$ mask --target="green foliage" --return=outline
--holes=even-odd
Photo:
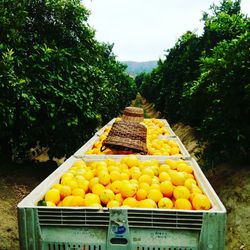
[[[0,125],[0,150],[16,159],[24,158],[27,150],[38,142],[43,146],[49,146],[51,154],[56,155],[70,154],[82,145],[94,132],[98,125],[111,119],[134,98],[136,92],[134,81],[124,72],[125,67],[115,59],[112,50],[112,45],[101,43],[95,40],[93,30],[89,27],[87,20],[89,12],[77,1],[52,1],[38,0],[30,1],[26,0],[20,1],[10,0],[0,2],[0,52],[1,56],[0,67]]]
[[[201,119],[200,129],[203,139],[209,142],[206,153],[216,161],[220,158],[236,158],[240,156],[245,157],[249,154],[249,147],[250,129],[248,124],[250,111],[250,96],[249,94],[250,80],[249,72],[250,66],[249,60],[250,56],[249,50],[250,38],[248,31],[229,42],[223,42],[219,44],[214,48],[210,57],[201,57],[201,74],[199,78],[195,83],[189,94],[189,98],[195,100],[199,100],[199,109],[201,113],[196,115]]]
[[[171,123],[182,121],[196,127],[200,132],[202,140],[208,144],[205,153],[205,157],[208,164],[219,162],[228,159],[245,158],[249,157],[249,140],[250,130],[248,125],[250,96],[249,95],[249,86],[250,82],[249,75],[249,19],[240,12],[240,0],[233,1],[223,0],[220,6],[211,6],[212,14],[203,13],[204,29],[204,33],[200,37],[190,32],[185,33],[177,42],[174,47],[169,50],[165,60],[150,74],[147,74],[142,81],[141,88],[141,92],[146,98],[155,103],[157,108],[169,119]]]

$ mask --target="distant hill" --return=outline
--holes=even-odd
[[[149,73],[147,72],[153,71],[151,70],[157,66],[157,61],[147,61],[143,62],[129,61],[122,61],[122,63],[128,66],[126,70],[130,75],[135,76],[143,72]]]

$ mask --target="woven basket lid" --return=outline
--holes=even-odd
[[[141,153],[146,154],[147,152],[146,141],[147,130],[145,126],[136,122],[135,122],[116,121],[113,125],[106,139],[103,141],[102,146],[102,150],[105,150],[107,148],[124,151],[131,151],[137,153]]]
[[[123,116],[123,120],[125,121],[138,122],[142,122],[144,118],[144,112],[142,108],[134,107],[127,107],[124,109]]]

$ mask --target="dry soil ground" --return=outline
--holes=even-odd
[[[250,241],[249,237],[250,225],[250,171],[249,167],[243,166],[223,164],[215,168],[215,170],[205,173],[211,184],[225,206],[227,211],[226,249],[231,250],[239,249],[244,250],[250,249]],[[19,249],[19,239],[17,221],[17,203],[24,197],[52,172],[57,167],[56,164],[51,164],[47,163],[38,165],[32,164],[16,165],[0,159],[0,246],[0,250],[15,250]],[[175,132],[180,138],[192,155],[198,150],[196,137],[194,131],[191,127],[180,124],[176,124],[173,128]],[[146,117],[160,117],[160,113],[155,112],[152,105],[148,104],[144,99],[139,98],[134,104],[142,106],[146,112]]]

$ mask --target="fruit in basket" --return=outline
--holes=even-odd
[[[192,204],[194,209],[197,210],[206,210],[210,209],[211,205],[211,204],[207,196],[203,194],[195,194],[192,200]]]
[[[147,198],[147,199],[142,200],[138,202],[138,207],[141,208],[157,208],[157,204],[151,199]]]
[[[176,209],[191,210],[192,208],[192,206],[189,200],[184,198],[178,198],[180,199],[176,199],[175,202],[175,207]]]
[[[159,200],[163,198],[163,195],[160,190],[156,189],[151,189],[148,194],[147,197],[147,198],[151,199],[157,203],[159,202]]]
[[[99,196],[96,194],[91,193],[87,193],[85,196],[85,204],[86,206],[90,206],[94,204],[100,204],[101,202]]]
[[[148,192],[144,189],[142,188],[140,188],[136,193],[136,199],[139,201],[146,199],[147,197]]]
[[[54,202],[52,203],[57,204],[60,200],[60,194],[59,190],[55,188],[52,188],[46,192],[45,196],[45,200],[46,202],[50,201],[48,202]]]
[[[137,157],[135,155],[131,155],[127,157],[125,157],[124,163],[126,163],[129,168],[133,167],[134,166],[138,166],[138,162],[139,162]]]
[[[172,200],[166,197],[163,198],[161,198],[158,203],[158,207],[161,208],[165,209],[169,209],[173,208],[173,202],[171,201]]]
[[[192,174],[193,170],[191,166],[190,166],[185,163],[179,163],[177,166],[177,171],[181,172],[185,172],[189,174]]]
[[[108,185],[110,182],[110,176],[108,171],[104,170],[103,170],[99,172],[98,173],[99,183],[103,184],[104,185]]]
[[[133,197],[129,197],[125,199],[124,198],[123,205],[123,206],[134,207],[138,207],[138,201]]]
[[[84,179],[85,180],[77,180],[77,187],[81,188],[86,192],[84,193],[88,192],[89,188],[89,181]]]
[[[186,178],[186,176],[184,172],[179,172],[175,170],[171,171],[169,171],[169,174],[171,178],[172,184],[177,186],[180,185],[184,185]]]
[[[129,183],[131,182],[124,180],[126,181],[123,181],[121,186],[120,188],[120,192],[123,198],[131,197],[135,195],[137,191],[137,186],[134,184]]]
[[[168,172],[163,171],[163,173],[162,171],[159,175],[159,181],[162,182],[166,181],[167,180],[171,180],[171,178]]]
[[[169,180],[167,180],[160,183],[160,189],[162,193],[165,197],[171,197],[173,193],[174,187],[171,181]]]
[[[184,186],[179,186],[175,187],[173,191],[173,195],[175,199],[183,198],[185,199],[189,199],[190,195],[190,192],[188,188]]]
[[[93,187],[93,186],[98,183],[99,183],[99,178],[98,177],[94,177],[89,181],[89,185],[88,186],[91,191]]]
[[[126,208],[130,207],[147,208],[156,208],[169,209],[173,207],[177,209],[211,209],[211,204],[207,196],[205,196],[195,179],[192,168],[187,161],[181,160],[168,159],[165,163],[161,164],[156,160],[151,160],[141,161],[136,157],[125,156],[120,162],[113,159],[109,159],[87,163],[79,161],[75,164],[62,175],[59,183],[55,183],[48,192],[44,195],[44,201],[47,206],[85,206],[98,208],[107,207],[119,207]],[[91,172],[90,176],[85,174]]]
[[[85,205],[85,201],[82,196],[77,196],[71,195],[73,196],[71,202],[71,206],[84,206]]]
[[[99,197],[100,197],[100,201],[101,199],[102,204],[106,205],[108,202],[115,199],[115,196],[112,190],[108,189],[106,189],[102,191]]]
[[[184,187],[185,186],[190,190],[193,188],[191,187],[195,187],[197,183],[196,182],[195,180],[191,178],[187,178],[184,183]]]
[[[99,197],[104,190],[105,190],[105,187],[100,183],[95,184],[92,188],[92,193],[97,194]]]
[[[74,190],[73,188],[72,195],[75,196],[79,196],[83,198],[85,197],[85,191],[81,188],[75,188]]]
[[[46,204],[46,206],[51,207],[56,207],[56,204],[50,201],[47,201]]]
[[[139,178],[139,180],[138,178],[139,183],[146,183],[150,185],[152,184],[152,177],[146,174],[142,174]]]
[[[120,206],[122,204],[124,199],[123,198],[121,194],[122,193],[119,193],[115,194],[115,200],[119,202]]]
[[[115,208],[120,207],[120,202],[116,200],[112,200],[108,202],[107,205],[108,208]]]

